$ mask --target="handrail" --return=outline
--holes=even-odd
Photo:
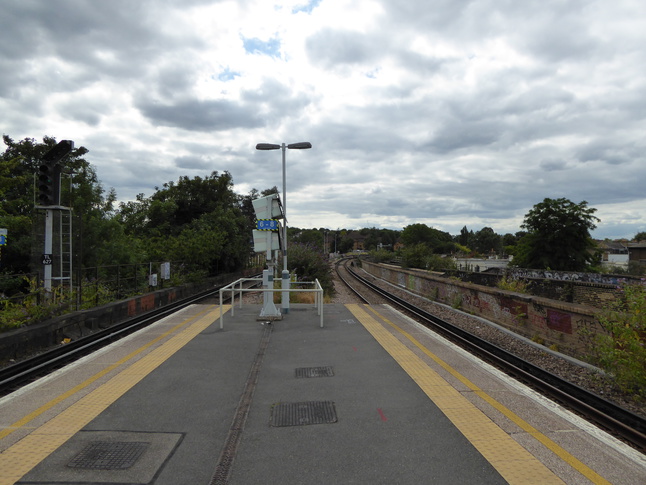
[[[242,308],[243,293],[248,292],[258,292],[258,291],[275,293],[286,291],[281,288],[263,288],[261,291],[256,288],[243,288],[243,282],[262,282],[262,278],[240,278],[219,290],[220,300],[220,329],[223,329],[223,294],[226,290],[231,292],[231,317],[235,316],[235,297],[239,292],[239,308]],[[315,292],[315,300],[314,305],[317,310],[317,314],[320,318],[320,328],[324,328],[323,309],[324,295],[322,286],[317,278],[314,282],[309,282],[301,281],[297,284],[314,285],[313,289],[296,289],[292,287],[288,290],[291,292]]]

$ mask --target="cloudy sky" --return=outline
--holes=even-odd
[[[630,238],[646,228],[646,3],[642,0],[139,0],[2,0],[0,11],[0,129],[15,140],[51,136],[86,147],[103,186],[124,202],[182,176],[205,176],[214,171],[229,171],[239,194],[282,185],[281,151],[256,151],[255,144],[311,141],[312,150],[287,150],[287,215],[291,226],[342,228],[380,227],[398,229],[419,222],[457,235],[464,225],[476,231],[486,226],[501,234],[519,231],[525,213],[545,198],[565,197],[577,203],[586,200],[601,220],[593,237]]]

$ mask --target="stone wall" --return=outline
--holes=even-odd
[[[549,272],[518,269],[507,269],[504,274],[509,278],[524,281],[527,285],[529,292],[536,296],[572,303],[594,306],[600,308],[617,298],[619,294],[616,290],[618,285],[625,281],[629,283],[640,281],[636,278],[628,278],[619,279],[615,276],[611,277],[607,275],[603,278],[596,278],[594,273],[590,278],[582,278],[583,273]],[[497,273],[484,273],[456,270],[448,270],[445,274],[456,277],[463,281],[485,286],[495,287],[504,275]]]
[[[569,355],[580,358],[585,355],[590,333],[602,331],[596,317],[598,310],[590,306],[571,303],[507,291],[435,275],[419,270],[408,270],[391,266],[362,261],[362,266],[368,273],[434,301],[446,304],[465,312],[485,318],[528,338]]]

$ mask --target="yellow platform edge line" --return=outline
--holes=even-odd
[[[611,485],[608,481],[545,435],[528,423],[523,419],[477,386],[429,350],[412,336],[371,307],[369,309],[393,328],[403,335],[425,354],[432,359],[471,390],[483,400],[493,407],[539,442],[562,460],[591,481],[592,483],[602,485]]]
[[[552,484],[563,484],[563,481],[512,438],[451,386],[400,341],[386,328],[365,311],[363,307],[357,304],[345,305],[367,330],[412,378],[434,403],[497,471],[510,485],[528,483],[528,477],[533,483]],[[388,321],[372,308],[367,307],[382,319]],[[428,385],[428,382],[438,383],[444,381],[444,385]]]
[[[220,309],[214,305],[189,318],[112,365],[111,368],[126,362],[166,336],[181,331],[157,348],[94,390],[10,447],[0,455],[0,485],[13,484],[90,422],[120,397],[205,329],[220,318]],[[98,374],[105,375],[104,370],[73,389],[76,393],[98,379]],[[42,413],[60,401],[60,396],[40,408]],[[223,307],[223,314],[231,308],[229,304]],[[63,394],[68,397],[72,394],[71,390]],[[18,423],[25,421],[24,417]]]
[[[54,406],[67,399],[93,383],[108,373],[132,359],[150,347],[169,336],[199,317],[212,310],[210,307],[189,318],[170,329],[136,350],[87,379],[83,382],[63,393],[4,429],[0,431],[0,440],[12,433],[24,427],[30,422]]]

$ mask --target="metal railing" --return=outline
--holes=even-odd
[[[164,279],[161,274],[161,268],[162,262],[148,262],[146,263],[122,264],[83,268],[75,274],[76,303],[79,310],[88,306],[99,306],[103,300],[114,301],[163,288],[166,282],[166,286],[171,286],[180,281],[184,281],[191,273],[182,262],[170,262],[171,271],[169,280]],[[151,275],[157,275],[155,281],[151,281]]]
[[[243,283],[247,282],[262,283],[263,278],[241,278],[219,290],[220,302],[220,329],[223,329],[223,322],[224,318],[223,307],[223,294],[228,291],[231,299],[231,317],[235,316],[235,298],[237,294],[239,298],[239,308],[242,308],[243,294],[247,292],[280,293],[286,291],[281,288],[264,288],[260,290],[256,288],[244,288]],[[323,289],[318,279],[313,282],[307,282],[301,281],[291,284],[298,285],[314,286],[312,289],[307,289],[290,287],[289,292],[314,293],[315,299],[314,306],[317,310],[317,314],[320,318],[320,328],[324,327],[323,307],[324,297]]]

